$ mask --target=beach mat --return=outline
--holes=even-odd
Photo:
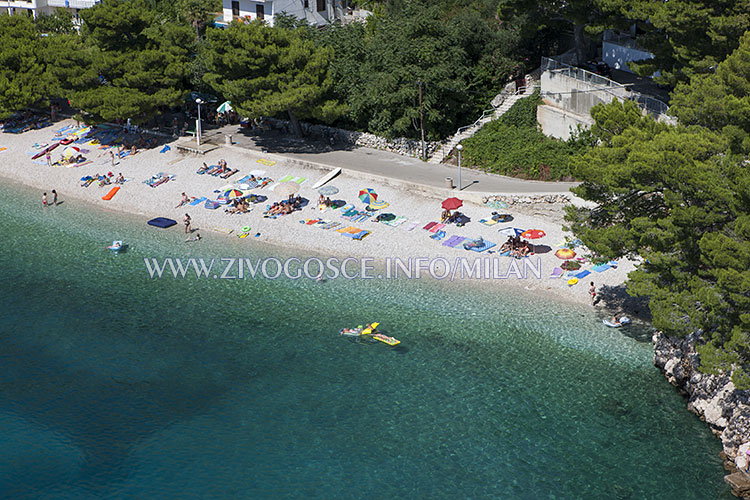
[[[575,278],[581,279],[587,276],[592,273],[588,270],[584,270],[586,271],[582,271],[574,275]]]
[[[408,218],[404,216],[398,216],[394,219],[389,221],[382,221],[382,223],[392,227],[397,227],[399,226],[408,220]]]
[[[485,240],[484,240],[482,245],[480,246],[475,246],[468,248],[464,247],[465,249],[477,252],[483,252],[497,245],[496,244]]]
[[[498,223],[499,222],[493,219],[480,219],[479,222],[484,225],[491,226],[492,226]]]
[[[187,205],[193,206],[196,206],[206,201],[208,199],[205,197],[200,197],[202,198],[197,198],[195,199]]]
[[[463,242],[467,238],[455,235],[453,236],[452,236],[444,242],[443,241],[442,246],[444,246],[454,248],[459,244]]]
[[[268,166],[272,166],[276,164],[276,161],[271,160],[262,158],[255,161],[260,164],[262,164]]]
[[[446,224],[438,224],[429,229],[429,231],[434,233],[446,227]]]
[[[446,235],[445,231],[438,231],[435,233],[429,237],[435,240],[442,240]]]
[[[598,265],[591,268],[592,271],[599,273],[611,268],[612,267],[609,263],[605,263],[605,264]]]
[[[423,229],[426,230],[430,230],[439,223],[436,222],[430,222],[424,226]]]

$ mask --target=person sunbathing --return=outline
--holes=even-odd
[[[321,206],[325,206],[326,199],[322,194],[319,196],[318,205]]]
[[[441,215],[441,223],[444,223],[448,221],[451,216],[451,215],[450,211],[446,209],[446,210],[443,211]]]
[[[514,248],[514,241],[513,237],[509,237],[507,241],[500,247],[499,252],[503,253],[507,251],[512,251]]]
[[[524,241],[520,246],[518,252],[519,259],[527,256],[530,254],[531,250],[529,243]]]
[[[137,149],[135,145],[133,145],[130,150],[130,152],[131,156],[136,154],[137,153]]]
[[[326,197],[325,201],[325,205],[327,208],[331,208],[333,204],[332,199],[331,201],[330,197]]]
[[[122,174],[123,173],[119,173],[117,179],[116,177],[115,183],[120,184],[124,184],[125,180],[125,179]]]
[[[190,201],[188,197],[185,192],[183,192],[181,202],[174,208],[178,208],[186,204]]]

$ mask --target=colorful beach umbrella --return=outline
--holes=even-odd
[[[385,208],[389,206],[389,203],[381,200],[376,200],[378,201],[374,201],[368,205],[370,209],[375,210],[380,210]]]
[[[454,197],[452,197],[447,199],[442,202],[442,208],[448,210],[454,210],[462,206],[463,204],[462,200],[459,199]]]
[[[323,195],[324,196],[328,196],[337,194],[339,191],[338,187],[332,186],[325,186],[323,187],[322,187],[318,190],[319,194]]]
[[[572,249],[567,248],[564,248],[560,249],[555,252],[555,256],[563,260],[568,260],[573,258],[577,255],[576,254]]]
[[[273,190],[273,192],[281,196],[288,196],[294,194],[298,192],[300,188],[299,184],[295,182],[285,182],[277,185]]]
[[[227,199],[238,198],[243,196],[243,192],[239,190],[235,189],[230,189],[226,191],[225,191],[222,196]]]
[[[368,205],[377,200],[378,195],[373,189],[367,188],[359,191],[359,199],[364,203]]]
[[[64,149],[62,154],[64,158],[68,158],[71,156],[76,156],[80,151],[79,147],[69,146]]]
[[[502,228],[498,230],[499,233],[510,237],[514,237],[520,235],[525,231],[522,229],[511,227],[505,227],[507,228]]]
[[[529,229],[520,234],[523,238],[530,239],[537,239],[546,236],[546,234],[544,231],[537,229]]]
[[[232,111],[233,109],[230,101],[223,102],[217,109],[218,114],[219,113],[226,113]]]

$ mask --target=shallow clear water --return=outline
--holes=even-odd
[[[115,215],[71,201],[42,211],[36,191],[0,185],[0,302],[0,354],[0,498],[76,499],[128,498],[256,498],[689,499],[731,498],[721,479],[720,445],[652,365],[652,351],[643,326],[617,330],[605,328],[591,308],[520,295],[498,284],[496,291],[430,282],[244,280],[148,279],[143,257],[265,255],[273,251],[252,241],[216,237],[186,246],[180,228],[158,230],[145,225],[145,218]],[[339,328],[377,320],[403,342],[401,348],[355,343],[338,335]],[[128,252],[115,257],[104,248],[116,237],[132,245]]]

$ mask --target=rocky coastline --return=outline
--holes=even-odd
[[[723,449],[721,455],[728,473],[725,477],[725,481],[732,489],[733,494],[741,498],[750,499],[750,475],[746,472],[750,458],[750,391],[736,389],[729,373],[711,375],[698,372],[700,358],[694,346],[701,340],[699,333],[694,333],[684,338],[669,337],[657,331],[653,337],[655,366],[660,369],[670,383],[686,396],[688,409],[699,416],[721,440]]]

